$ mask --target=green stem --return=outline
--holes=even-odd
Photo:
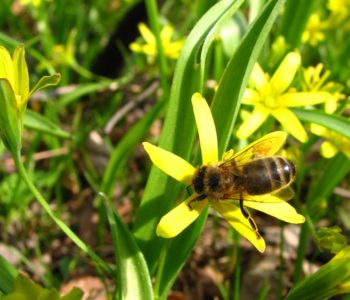
[[[159,15],[158,13],[157,2],[154,0],[146,0],[145,3],[149,21],[151,29],[155,36],[156,41],[157,53],[157,57],[159,66],[160,76],[161,85],[163,90],[163,99],[167,98],[170,92],[169,77],[169,70],[166,57],[164,51],[162,41],[160,35]]]
[[[90,248],[58,217],[56,215],[52,210],[48,203],[35,186],[29,177],[20,158],[20,153],[16,154],[12,154],[19,174],[26,184],[34,196],[38,201],[42,207],[51,218],[59,227],[76,245],[93,259],[97,265],[101,267],[105,271],[112,274],[113,270],[96,254]]]

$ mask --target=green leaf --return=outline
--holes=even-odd
[[[133,236],[120,218],[117,212],[115,212],[112,205],[104,195],[101,195],[104,201],[111,229],[113,242],[114,252],[117,264],[117,269],[116,280],[118,287],[118,300],[137,299],[152,300],[154,299],[153,294],[151,280],[146,262]]]
[[[48,76],[44,76],[40,78],[40,79],[32,89],[29,94],[29,97],[37,91],[37,90],[52,86],[56,86],[59,82],[61,78],[61,75],[57,73],[56,74]]]
[[[44,116],[39,114],[32,110],[28,109],[27,109],[25,113],[24,122],[24,126],[28,128],[36,130],[40,132],[45,133],[61,138],[66,138],[66,139],[71,137],[69,133],[64,131],[61,129],[54,123],[48,119]]]
[[[9,263],[7,261],[4,257],[0,255],[0,279],[1,277],[0,284],[0,291],[6,294],[10,293],[13,289],[14,283],[16,278],[18,274],[17,270]]]
[[[340,116],[327,114],[324,111],[313,109],[292,108],[293,111],[300,120],[312,123],[316,123],[336,132],[350,139],[350,123],[349,119]]]
[[[60,298],[59,292],[52,288],[48,289],[44,288],[34,282],[29,278],[21,274],[19,274],[16,279],[14,286],[13,292],[12,292],[7,295],[3,296],[2,300],[80,300],[83,295],[82,291],[76,288],[75,288],[66,295]]]
[[[0,135],[5,145],[13,155],[17,155],[20,151],[21,147],[21,121],[19,111],[16,104],[16,99],[13,91],[9,82],[5,79],[0,79]]]
[[[209,33],[214,34],[212,30],[213,26],[222,18],[232,14],[236,8],[236,1],[221,1],[211,8],[196,25],[189,35],[183,48],[176,66],[170,98],[167,107],[167,112],[162,132],[159,143],[159,146],[176,154],[188,160],[192,152],[192,147],[195,136],[195,124],[191,102],[191,97],[194,92],[201,91],[203,84],[203,76],[201,72],[204,68],[199,64],[204,64],[206,61],[199,61],[201,57],[199,53],[203,44]],[[148,264],[151,273],[152,275],[158,262],[161,249],[164,243],[163,239],[156,237],[155,230],[157,224],[160,218],[174,205],[182,186],[176,183],[164,173],[155,167],[152,167],[141,204],[137,214],[134,228],[135,236]]]
[[[268,2],[259,16],[251,25],[234,55],[229,62],[219,83],[212,106],[212,112],[215,122],[219,139],[218,143],[219,147],[219,155],[222,155],[227,148],[240,107],[240,102],[248,81],[253,67],[265,42],[273,24],[283,4],[284,0],[273,0]]]

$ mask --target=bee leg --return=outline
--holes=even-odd
[[[187,204],[190,210],[192,210],[193,209],[191,205],[192,202],[196,202],[204,200],[204,199],[208,197],[207,196],[206,194],[202,194],[200,195],[199,195],[190,201],[189,202],[188,204]]]
[[[250,224],[252,228],[255,232],[257,236],[258,239],[262,238],[259,232],[258,226],[256,224],[254,220],[247,209],[243,206],[243,198],[241,194],[240,196],[240,209],[243,215],[248,221]]]

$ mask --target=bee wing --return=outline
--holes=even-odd
[[[243,201],[256,202],[274,203],[283,202],[290,200],[294,197],[294,192],[289,186],[270,193],[259,195],[251,195],[243,191],[238,191],[234,193],[225,195],[225,199],[219,199],[222,201],[239,201],[242,193],[242,197]]]
[[[276,154],[282,147],[286,141],[287,135],[285,132],[280,131],[276,131],[266,135],[254,142],[245,147],[238,152],[234,155],[227,161],[233,160],[239,165],[243,164],[253,159],[258,158],[272,156]]]

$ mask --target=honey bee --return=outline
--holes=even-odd
[[[241,150],[237,155],[215,164],[203,165],[197,168],[192,180],[192,187],[198,196],[191,201],[201,201],[208,197],[212,199],[225,201],[232,200],[238,200],[242,214],[247,219],[259,238],[260,238],[258,227],[248,211],[244,206],[244,201],[258,201],[255,196],[273,193],[272,194],[287,201],[294,196],[293,190],[288,186],[295,180],[296,172],[293,162],[281,156],[275,155],[280,149],[284,143],[286,135],[281,132],[273,132],[263,137],[254,143]],[[191,209],[191,203],[189,205]]]

